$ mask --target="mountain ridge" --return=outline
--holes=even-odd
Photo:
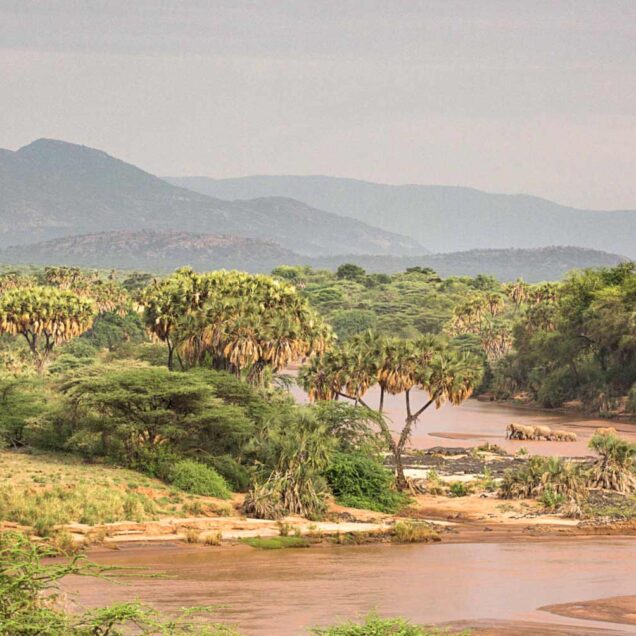
[[[92,148],[62,141],[41,138],[13,152],[0,154],[0,247],[18,243],[24,244],[81,233],[148,228],[229,234],[262,240],[273,240],[288,249],[309,254],[334,254],[343,251],[384,254],[421,253],[426,251],[418,242],[410,238],[376,228],[357,220],[321,210],[287,197],[269,201],[269,197],[252,201],[230,202],[172,185],[140,168]]]
[[[381,184],[369,181],[317,175],[257,175],[224,179],[201,177],[164,177],[168,182],[229,199],[270,195],[285,195],[336,213],[346,208],[351,216],[386,229],[400,229],[436,252],[464,251],[469,249],[532,248],[550,245],[574,245],[636,257],[636,210],[589,210],[570,207],[534,195],[489,193],[469,187],[408,184],[404,185]]]

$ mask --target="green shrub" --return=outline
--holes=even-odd
[[[173,636],[239,636],[237,631],[213,622],[206,608],[185,609],[168,618],[149,607],[127,602],[80,612],[68,612],[59,583],[67,575],[76,575],[106,578],[119,568],[103,567],[80,558],[76,555],[61,561],[52,561],[47,557],[58,556],[60,552],[75,552],[69,534],[56,537],[57,546],[50,548],[32,543],[26,536],[12,532],[0,533],[0,634],[8,636],[62,635],[67,636],[142,634],[169,634]]]
[[[362,623],[350,621],[329,627],[323,628],[314,628],[311,633],[315,636],[433,636],[445,634],[448,636],[454,636],[448,632],[428,628],[416,625],[402,618],[381,618],[375,614],[371,614],[364,619]]]
[[[557,496],[577,500],[585,496],[586,492],[586,478],[580,466],[561,458],[533,456],[521,466],[505,471],[499,493],[502,498],[510,499],[517,498],[541,498],[546,491],[552,494],[545,495],[550,499]]]
[[[335,454],[326,472],[327,481],[334,495],[340,504],[356,508],[363,508],[388,513],[393,513],[408,503],[408,497],[393,490],[394,478],[390,471],[376,461],[359,453],[352,453],[348,454],[340,452]]]
[[[566,368],[560,368],[545,376],[537,394],[537,399],[541,406],[548,408],[555,408],[560,406],[568,399],[573,397],[571,388],[572,382],[572,375],[570,369]]]
[[[25,442],[25,427],[29,419],[36,417],[44,410],[46,397],[38,381],[25,378],[15,378],[11,376],[0,376],[0,447],[13,446],[22,446]]]
[[[467,496],[470,492],[469,488],[464,482],[456,481],[451,483],[449,491],[450,496],[455,497],[462,497]]]
[[[377,314],[371,310],[363,309],[344,309],[335,311],[330,318],[330,323],[340,340],[346,340],[357,334],[362,333],[370,329],[374,329],[377,324]]]
[[[591,470],[589,483],[593,487],[625,493],[636,493],[636,473],[634,469],[636,465],[636,444],[612,434],[608,435],[594,434],[588,446],[599,454],[599,458],[594,464]]]
[[[231,455],[226,454],[211,458],[209,462],[216,471],[227,481],[234,491],[243,492],[248,489],[250,481],[250,476],[247,468],[234,459]]]
[[[199,495],[215,497],[223,499],[227,499],[231,497],[231,493],[227,482],[212,468],[203,464],[190,460],[183,460],[176,463],[170,473],[169,480],[176,487],[186,492]]]
[[[539,498],[539,500],[546,508],[553,509],[559,508],[565,501],[565,498],[563,494],[558,494],[554,492],[553,488],[549,485],[543,492]]]
[[[394,528],[392,539],[395,543],[417,543],[433,541],[439,541],[440,538],[437,532],[428,524],[424,522],[414,521],[399,521]]]

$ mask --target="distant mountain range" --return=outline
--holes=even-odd
[[[224,268],[246,270],[252,272],[268,272],[278,265],[310,265],[334,270],[344,262],[353,262],[362,266],[369,272],[395,273],[416,265],[433,267],[441,276],[491,274],[502,280],[513,280],[520,276],[531,282],[558,279],[571,269],[583,267],[615,265],[623,259],[619,256],[582,248],[554,247],[536,249],[480,250],[443,254],[405,257],[352,255],[324,257],[311,257],[295,253],[274,243],[240,237],[172,231],[140,230],[107,232],[66,237],[28,245],[10,247],[0,251],[0,262],[8,264],[71,265],[86,267],[134,269],[162,273],[187,265],[201,271]]]
[[[345,262],[356,262],[372,272],[396,272],[415,265],[434,267],[441,275],[492,274],[506,280],[521,276],[529,280],[556,279],[572,268],[615,264],[623,258],[613,252],[636,256],[636,212],[582,212],[533,197],[493,195],[469,189],[419,186],[392,186],[325,177],[249,177],[238,179],[179,178],[166,181],[93,148],[42,138],[16,151],[0,149],[0,261],[9,264],[54,264],[141,269],[164,272],[186,264],[198,269],[233,268],[264,273],[281,264],[305,264],[333,269]],[[423,244],[448,253],[429,254]],[[559,243],[584,247],[542,247]]]
[[[594,211],[571,208],[537,197],[525,195],[492,194],[470,188],[416,185],[388,185],[350,179],[321,176],[249,176],[230,179],[215,179],[203,177],[166,178],[171,183],[209,195],[230,199],[275,196],[291,197],[330,212],[347,215],[375,226],[407,235],[422,243],[434,252],[451,252],[461,250],[503,248],[531,248],[552,245],[571,245],[623,254],[636,259],[636,210],[610,211]]]
[[[354,219],[315,209],[304,203],[280,197],[229,202],[174,186],[134,166],[114,158],[99,150],[55,140],[40,139],[14,152],[6,150],[0,151],[0,246],[29,243],[69,235],[118,230],[170,230],[231,235],[276,242],[284,248],[308,255],[334,255],[340,253],[375,254],[421,254],[427,251],[415,240],[373,227]]]

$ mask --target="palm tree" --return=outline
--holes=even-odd
[[[433,403],[438,410],[447,401],[456,406],[460,404],[469,397],[481,379],[482,369],[482,364],[476,357],[466,353],[459,354],[449,350],[431,352],[429,358],[417,367],[416,376],[416,385],[428,393],[428,399],[419,409],[414,409],[410,397],[410,389],[405,390],[406,414],[405,423],[394,449],[394,458],[396,463],[397,485],[399,489],[404,489],[408,486],[403,470],[402,455],[413,429],[419,418]]]
[[[34,359],[37,370],[41,372],[54,346],[68,341],[80,335],[89,329],[93,323],[95,312],[94,303],[90,300],[79,296],[71,291],[50,287],[31,286],[26,288],[15,288],[4,293],[0,299],[0,332],[16,336],[23,336],[27,342]]]
[[[427,337],[415,342],[393,339],[380,339],[371,334],[364,334],[335,351],[313,359],[300,373],[301,381],[311,400],[324,399],[335,399],[339,396],[350,398],[363,407],[373,410],[364,400],[365,393],[377,381],[381,394],[378,412],[382,416],[385,392],[394,395],[404,393],[407,414],[404,426],[396,440],[385,417],[377,418],[382,434],[395,462],[398,488],[403,489],[407,487],[402,461],[402,455],[418,418],[433,404],[439,409],[447,400],[455,406],[470,396],[481,377],[482,365],[478,358],[465,354],[459,354],[445,348],[438,338]],[[426,391],[430,397],[420,408],[414,409],[411,399],[411,390],[416,386]]]

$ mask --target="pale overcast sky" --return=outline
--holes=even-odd
[[[159,175],[329,174],[393,183],[467,185],[491,191],[531,193],[580,207],[636,208],[636,0],[465,0],[304,1],[264,0],[260,2],[115,0],[0,0],[0,147],[15,149],[39,137],[53,137],[97,147]]]

